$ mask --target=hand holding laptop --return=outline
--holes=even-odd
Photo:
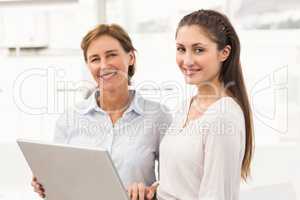
[[[41,198],[45,198],[46,197],[45,192],[45,190],[41,184],[37,181],[36,177],[33,177],[31,184],[34,189],[34,193],[35,191]]]
[[[132,200],[145,200],[143,199],[149,200],[153,199],[155,195],[156,190],[158,186],[158,182],[155,182],[154,184],[149,187],[146,186],[142,183],[134,183],[128,187],[127,191],[129,196],[131,199]],[[35,191],[41,198],[45,198],[46,197],[45,190],[41,184],[40,184],[36,178],[37,177],[33,177],[31,184],[34,189],[34,193]]]
[[[132,200],[151,200],[154,198],[156,190],[158,186],[158,182],[155,182],[154,184],[148,187],[146,186],[142,183],[134,183],[129,186],[127,190],[128,194],[131,199]]]

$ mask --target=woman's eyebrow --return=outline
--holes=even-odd
[[[110,50],[105,51],[105,54],[113,53],[117,53],[119,51],[115,49],[112,49]],[[98,54],[93,54],[89,56],[88,55],[88,59],[91,59],[95,57],[99,57]]]
[[[205,48],[206,45],[200,42],[198,42],[191,45],[193,47],[200,46],[204,46]],[[176,43],[177,46],[184,46],[184,45],[180,43]]]
[[[204,44],[199,42],[197,43],[192,44],[192,47],[199,46],[207,46]]]
[[[105,54],[112,53],[117,53],[119,51],[116,49],[113,49],[105,51]]]
[[[89,58],[87,59],[91,59],[95,57],[99,57],[98,56],[97,54],[94,54],[87,57]]]

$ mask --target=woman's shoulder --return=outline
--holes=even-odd
[[[139,91],[135,91],[135,98],[133,103],[135,104],[134,106],[136,107],[144,113],[144,114],[149,115],[155,115],[166,114],[170,113],[170,109],[164,104],[158,100],[159,101],[155,101],[145,97]]]
[[[64,109],[60,114],[57,120],[57,123],[65,123],[70,124],[70,123],[75,121],[78,119],[79,119],[87,113],[89,112],[91,106],[89,101],[88,99],[84,99],[82,100],[77,102],[72,105],[66,105]]]
[[[237,117],[242,117],[244,116],[243,111],[239,103],[238,104],[238,100],[232,97],[228,96],[221,98],[221,101],[223,101],[223,105],[222,103],[223,107],[224,105],[223,112],[226,116]]]
[[[166,105],[160,102],[155,101],[145,98],[144,99],[144,111],[147,113],[148,112],[152,113],[153,110],[154,114],[156,112],[168,112],[171,110]]]
[[[244,119],[244,114],[242,109],[238,102],[235,98],[229,96],[225,96],[218,100],[218,101],[209,112],[212,112],[212,116],[207,118],[211,121],[215,121],[218,123],[223,122],[221,123],[233,125],[237,127],[244,127],[245,120]]]

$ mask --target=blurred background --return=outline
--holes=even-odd
[[[130,0],[4,0],[0,0],[0,160],[0,200],[18,200],[39,199],[30,188],[31,173],[15,142],[16,138],[28,138],[48,141],[52,140],[55,121],[64,110],[83,98],[86,91],[94,86],[84,62],[80,46],[81,39],[91,28],[100,23],[118,23],[128,31],[137,50],[137,71],[133,79],[133,87],[141,92],[145,97],[166,104],[174,114],[180,101],[193,89],[186,86],[175,62],[175,30],[179,19],[189,12],[203,8],[216,9],[226,14],[234,25],[240,38],[242,47],[241,56],[243,70],[253,110],[256,146],[251,180],[242,185],[241,200],[253,199],[300,200],[300,133],[299,129],[300,105],[300,0],[294,0],[216,0],[212,1],[206,0],[166,0],[162,1]]]

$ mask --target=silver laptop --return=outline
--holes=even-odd
[[[22,139],[18,139],[17,142],[23,153],[25,158],[33,173],[44,187],[46,191],[46,200],[85,200],[89,199],[96,200],[129,200],[127,193],[107,151],[96,149],[71,146],[45,143]]]

